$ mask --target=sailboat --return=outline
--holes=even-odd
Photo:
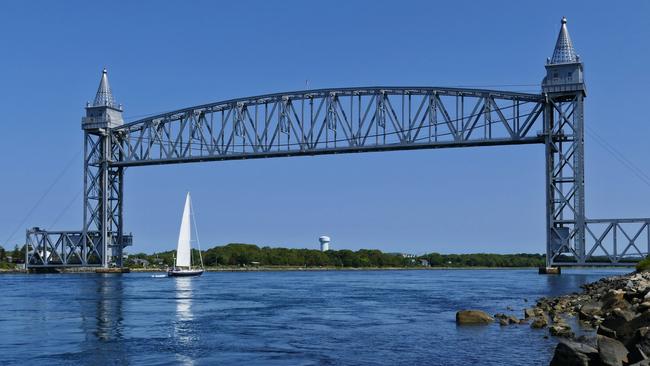
[[[192,212],[190,192],[188,192],[186,197],[177,246],[176,255],[173,268],[168,269],[167,275],[171,277],[192,276],[200,276],[204,271],[201,253],[199,248],[200,267],[192,267],[191,242]]]

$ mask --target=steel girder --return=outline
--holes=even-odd
[[[85,233],[78,231],[48,231],[37,228],[27,229],[26,240],[26,263],[28,267],[53,267],[64,266],[69,267],[76,266],[99,265],[101,256],[101,247],[100,236],[98,232],[89,232]]]
[[[439,88],[375,87],[330,89],[267,95],[203,105],[158,115],[110,129],[110,135],[120,149],[120,159],[111,161],[109,166],[116,167],[208,161],[395,150],[512,144],[541,143],[542,118],[544,102],[542,95],[487,90]]]

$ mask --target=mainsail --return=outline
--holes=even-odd
[[[176,267],[191,267],[191,228],[190,207],[191,203],[190,194],[188,191],[186,198],[182,219],[179,236],[176,256]]]

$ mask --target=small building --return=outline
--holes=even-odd
[[[149,266],[150,262],[148,260],[139,258],[133,258],[132,261],[135,265],[140,265],[144,267],[145,267]]]
[[[421,267],[422,266],[429,267],[430,265],[429,261],[426,259],[419,259]]]

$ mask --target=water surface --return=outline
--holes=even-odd
[[[607,275],[623,273],[619,270],[565,270],[561,276],[541,276],[533,269],[518,270],[345,271],[231,272],[207,273],[198,278],[153,278],[147,273],[116,275],[78,274],[52,275],[0,275],[0,359],[3,365],[45,364],[52,365],[78,365],[127,364],[150,365],[171,364],[198,365],[229,364],[264,365],[409,365],[418,364],[441,365],[548,365],[556,340],[543,338],[548,330],[533,330],[526,326],[455,326],[455,312],[460,309],[477,308],[493,314],[511,307],[518,316],[539,297],[579,291],[579,286]]]

